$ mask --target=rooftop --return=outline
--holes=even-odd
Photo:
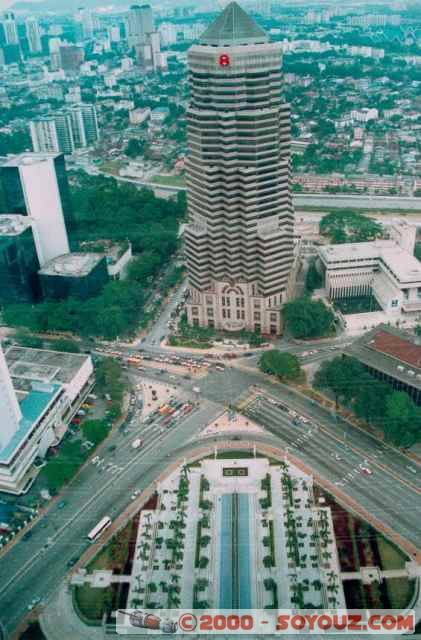
[[[78,354],[31,348],[25,347],[13,346],[8,349],[5,354],[6,361],[13,381],[13,385],[16,390],[28,390],[33,382],[64,384],[70,383],[83,365],[90,356],[87,354]]]
[[[371,349],[385,354],[418,368],[421,368],[421,345],[414,344],[412,340],[400,336],[392,333],[390,331],[381,329],[366,343],[366,346]]]
[[[39,273],[41,275],[58,276],[77,277],[89,275],[93,268],[105,257],[99,253],[69,253],[57,257],[51,260],[43,266]]]
[[[54,159],[63,154],[59,153],[37,153],[33,152],[29,153],[27,152],[5,158],[7,159],[2,163],[2,167],[16,167],[30,165],[35,164],[49,160]]]
[[[421,281],[421,263],[410,253],[403,249],[392,240],[377,240],[372,242],[352,243],[348,243],[335,245],[331,245],[319,248],[319,255],[326,264],[344,263],[368,260],[381,260],[389,269],[401,283],[408,283]]]
[[[398,247],[391,249],[383,249],[380,256],[382,260],[390,269],[400,282],[404,283],[417,282],[421,281],[421,264],[416,257],[404,250]]]
[[[26,216],[19,215],[15,214],[2,214],[0,217],[0,236],[15,236],[19,235],[29,227],[31,226],[31,220]]]
[[[377,240],[371,242],[351,243],[347,243],[323,246],[319,248],[319,253],[327,263],[343,262],[348,261],[357,260],[375,259],[379,257],[380,253],[383,248],[396,248],[396,243],[391,240]]]
[[[421,389],[421,345],[417,344],[417,338],[399,329],[385,325],[379,326],[365,334],[344,350],[345,355],[357,358],[361,362],[398,380],[417,389]]]
[[[20,408],[22,413],[22,417],[17,430],[11,439],[3,449],[0,449],[0,463],[6,463],[16,450],[23,442],[38,420],[43,414],[59,393],[61,389],[60,384],[53,384],[49,389],[41,390],[31,390],[20,403]]]
[[[213,46],[258,44],[267,43],[269,39],[265,31],[235,2],[231,2],[209,27],[205,31],[200,38],[200,44]]]

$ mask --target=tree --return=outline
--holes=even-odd
[[[335,396],[336,406],[341,399],[348,403],[357,395],[359,388],[361,378],[365,376],[365,368],[354,358],[347,358],[337,357],[332,360],[323,362],[317,371],[315,375],[313,383],[316,388],[327,389],[333,392]]]
[[[264,372],[272,375],[276,375],[280,380],[295,380],[301,376],[302,372],[298,358],[294,355],[289,353],[281,352],[277,350],[271,350],[266,352],[260,357],[259,364],[260,369]]]
[[[77,342],[73,340],[65,339],[59,339],[49,343],[49,348],[56,351],[63,352],[76,353],[80,353],[80,348]]]
[[[374,379],[369,374],[365,374],[364,379],[366,383],[362,385],[362,380],[359,381],[359,389],[358,394],[355,400],[354,409],[357,416],[365,419],[367,422],[375,424],[383,424],[386,411],[386,401],[388,397],[392,392],[392,388],[387,384]]]
[[[408,447],[413,445],[416,442],[421,439],[421,411],[406,393],[397,391],[393,391],[386,399],[386,415],[384,425],[385,436],[387,440],[398,446]]]
[[[316,289],[320,288],[323,284],[323,280],[322,276],[318,270],[316,266],[316,261],[312,260],[309,265],[306,276],[305,287],[307,292],[312,293]]]
[[[82,423],[82,430],[84,435],[86,439],[92,442],[97,445],[104,440],[107,436],[109,432],[110,428],[107,423],[103,420],[89,420]]]
[[[199,558],[199,568],[204,569],[202,568],[206,568],[209,562],[209,560],[207,557],[203,556]]]
[[[325,336],[332,330],[334,323],[334,313],[320,300],[315,301],[307,298],[300,298],[290,302],[285,305],[283,313],[287,329],[295,338],[313,338]]]
[[[348,242],[364,242],[373,240],[377,238],[382,238],[384,234],[382,226],[374,220],[362,214],[349,210],[343,210],[338,212],[333,212],[323,217],[320,222],[320,231],[321,235],[329,237],[333,244],[338,244]]]
[[[44,344],[42,339],[37,336],[30,335],[28,331],[17,331],[13,337],[20,346],[29,348],[42,349]]]
[[[134,158],[142,155],[145,147],[146,142],[137,138],[131,138],[129,141],[125,150],[125,154],[130,158]]]

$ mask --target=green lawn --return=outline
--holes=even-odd
[[[87,566],[88,572],[91,573],[96,570],[102,570],[117,569],[122,573],[128,554],[128,549],[132,522],[130,522],[117,536],[113,538]],[[75,588],[74,597],[77,607],[82,617],[93,622],[99,622],[107,608],[111,605],[112,599],[112,588],[102,589],[92,588],[88,585]]]
[[[404,608],[408,605],[414,590],[414,583],[405,578],[393,578],[385,581],[392,608]],[[396,546],[382,537],[378,535],[378,547],[381,558],[382,568],[387,569],[399,569],[404,568],[407,559],[406,555],[399,550]]]
[[[171,186],[185,188],[186,185],[184,176],[179,176],[177,175],[173,176],[161,175],[157,175],[152,177],[150,181],[151,183],[160,185],[165,186]]]

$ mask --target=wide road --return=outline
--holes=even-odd
[[[254,401],[247,410],[247,415],[267,428],[287,450],[329,481],[341,487],[348,496],[355,500],[373,516],[400,534],[421,549],[421,532],[419,524],[421,520],[421,485],[417,477],[409,477],[407,472],[404,478],[399,476],[400,468],[397,461],[393,466],[387,463],[387,454],[381,446],[375,451],[370,450],[366,453],[363,447],[348,443],[344,444],[340,439],[333,439],[329,431],[318,427],[316,423],[295,425],[286,413],[272,404],[263,396],[261,400]],[[366,475],[362,469],[369,468],[373,475]]]
[[[144,442],[142,449],[133,451],[131,443],[135,435],[125,438],[112,458],[113,467],[101,470],[91,463],[86,464],[79,477],[64,490],[62,497],[66,502],[66,506],[60,510],[56,504],[49,512],[48,516],[34,526],[32,538],[25,542],[18,542],[0,561],[0,617],[9,633],[15,628],[27,612],[28,605],[36,596],[45,602],[58,586],[69,570],[67,564],[71,559],[79,557],[89,544],[87,535],[103,516],[108,515],[113,518],[125,510],[130,502],[134,489],[142,490],[150,485],[167,466],[173,451],[190,439],[200,427],[214,419],[221,411],[219,406],[205,401],[200,409],[174,428],[161,434],[159,428],[152,426],[143,434]]]
[[[271,444],[290,448],[290,452],[329,481],[339,484],[342,491],[400,534],[421,548],[421,511],[420,489],[421,467],[415,475],[408,467],[413,465],[407,457],[387,447],[380,446],[377,440],[343,421],[305,397],[282,385],[272,383],[260,373],[228,366],[224,372],[213,372],[200,382],[202,401],[200,409],[172,430],[161,434],[158,426],[151,426],[143,432],[144,444],[140,451],[130,448],[134,433],[129,437],[117,432],[106,445],[117,444],[117,451],[109,454],[113,466],[101,472],[93,464],[87,464],[77,478],[62,494],[66,504],[61,510],[55,505],[44,520],[36,525],[29,541],[17,543],[0,561],[0,615],[9,631],[14,629],[27,611],[27,606],[35,596],[45,601],[58,586],[68,571],[67,561],[78,556],[87,548],[86,534],[105,514],[115,518],[130,503],[133,490],[146,488],[164,471],[172,459],[182,454],[180,447],[187,453],[203,427],[221,413],[226,402],[234,404],[249,396],[252,389],[264,398],[250,407],[251,415],[268,429],[268,435],[261,439]],[[285,414],[264,399],[265,394],[278,398],[319,425],[317,432],[309,434],[310,425],[292,426]],[[176,381],[188,395],[196,382],[180,378]],[[373,472],[372,477],[362,474],[360,464],[369,466]],[[156,379],[167,380],[167,374],[156,374]],[[304,441],[296,442],[300,432]],[[148,377],[155,377],[152,370]]]
[[[301,207],[342,208],[355,208],[376,210],[409,211],[421,211],[421,198],[405,196],[351,195],[315,193],[317,194],[293,194],[293,204],[297,210]],[[186,191],[186,186],[179,187],[152,183],[134,178],[129,178],[107,174],[101,174],[119,181],[132,183],[140,188],[146,187],[153,190],[154,194],[158,197],[165,198],[173,197],[179,192]],[[95,170],[98,174],[102,172]]]
[[[368,209],[372,210],[413,211],[421,211],[421,198],[411,197],[385,196],[349,195],[314,194],[294,194],[293,199],[294,205],[296,209],[303,207],[339,208]]]

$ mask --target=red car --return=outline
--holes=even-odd
[[[80,425],[81,423],[81,419],[77,418],[74,418],[71,422],[71,424],[76,425]]]

